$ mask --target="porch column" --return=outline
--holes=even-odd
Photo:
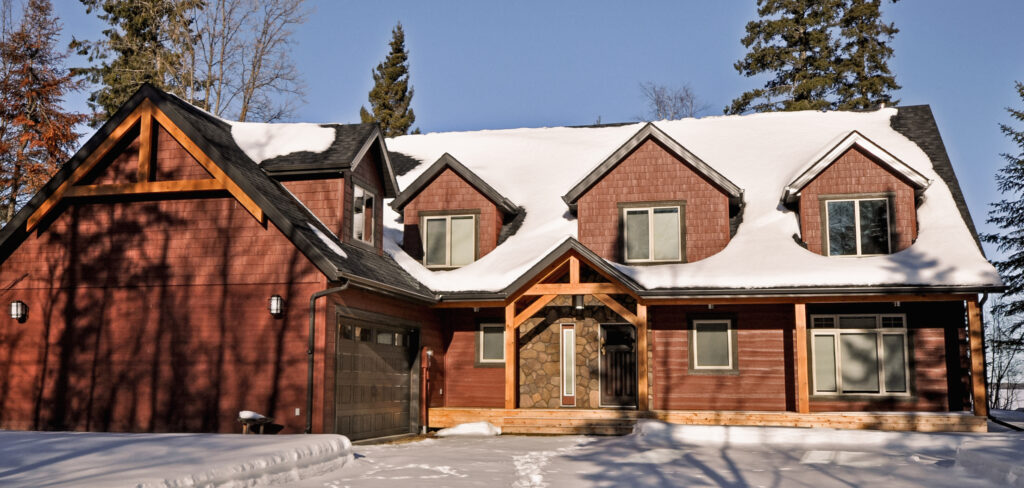
[[[797,392],[797,413],[809,413],[809,401],[807,343],[806,304],[797,302],[794,306],[796,343],[795,346],[796,350]]]
[[[986,417],[988,413],[987,402],[987,387],[985,375],[983,326],[981,318],[981,312],[978,301],[977,296],[973,296],[967,299],[968,332],[971,364],[971,374],[973,409],[975,416]]]
[[[638,302],[636,310],[637,347],[638,371],[638,410],[642,411],[646,411],[650,409],[649,400],[649,386],[648,377],[649,373],[648,348],[648,323],[647,306]]]
[[[505,332],[504,339],[505,377],[505,409],[516,409],[517,399],[518,384],[516,371],[518,363],[516,341],[517,330],[514,323],[515,319],[515,300],[505,306]]]

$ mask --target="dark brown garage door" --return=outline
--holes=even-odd
[[[406,433],[410,432],[410,386],[411,370],[416,349],[416,336],[413,330],[395,327],[356,322],[347,322],[343,320],[338,342],[336,393],[336,421],[337,431],[353,440],[372,438]]]

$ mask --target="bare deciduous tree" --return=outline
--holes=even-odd
[[[674,88],[652,82],[644,82],[640,84],[641,91],[648,104],[648,111],[643,115],[636,118],[640,120],[674,120],[691,117],[696,117],[707,111],[709,106],[701,102],[688,83]]]
[[[1024,383],[1024,352],[1024,339],[1012,333],[1012,323],[1008,323],[1004,314],[1005,305],[1001,299],[994,299],[990,311],[990,318],[986,331],[986,359],[988,387],[988,403],[990,409],[1009,409],[1013,408],[1016,396]]]

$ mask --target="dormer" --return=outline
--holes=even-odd
[[[501,238],[503,226],[514,221],[522,213],[521,209],[497,191],[450,154],[445,153],[404,190],[390,205],[402,214],[404,226],[403,247],[409,255],[419,260],[428,268],[441,270],[457,268],[473,262],[495,249]]]
[[[382,253],[383,221],[383,199],[396,196],[397,184],[381,131],[376,124],[332,124],[320,126],[335,130],[334,140],[327,149],[321,152],[299,151],[265,160],[260,163],[262,169],[281,183],[293,194],[343,242],[370,247]]]
[[[907,248],[915,241],[918,232],[916,208],[919,198],[931,183],[926,177],[857,131],[852,131],[837,144],[826,149],[821,156],[813,159],[784,190],[783,203],[797,209],[800,221],[801,239],[809,251],[828,256],[865,256],[891,254]]]
[[[562,197],[577,216],[579,241],[605,259],[635,265],[689,262],[700,260],[719,252],[727,245],[739,222],[742,205],[742,190],[686,148],[649,122]]]

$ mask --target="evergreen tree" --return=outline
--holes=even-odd
[[[408,64],[408,54],[405,48],[404,31],[400,21],[392,31],[391,50],[384,62],[380,63],[372,72],[374,86],[369,93],[369,100],[372,112],[361,106],[360,117],[363,123],[375,122],[380,125],[385,137],[392,137],[407,134],[415,119],[414,111],[409,107],[415,90],[409,85]],[[413,133],[419,133],[418,129]]]
[[[745,92],[724,109],[726,113],[832,109],[869,108],[880,102],[890,101],[890,91],[900,88],[886,65],[893,52],[888,43],[897,31],[894,25],[881,22],[880,0],[758,0],[759,19],[746,24],[747,35],[740,41],[750,51],[733,66],[746,77],[767,73],[774,75],[762,87]]]
[[[73,79],[63,65],[67,53],[55,49],[62,27],[53,15],[50,0],[28,0],[18,29],[5,35],[0,45],[0,121],[0,211],[0,222],[7,223],[19,207],[46,182],[69,156],[77,141],[79,134],[75,132],[75,127],[85,119],[84,115],[64,111],[61,106],[64,95],[80,89],[80,82]]]
[[[997,187],[1005,198],[993,204],[989,214],[988,222],[997,226],[1002,232],[982,235],[984,242],[996,244],[998,250],[1007,257],[994,263],[1007,287],[1004,299],[999,301],[998,308],[994,313],[1002,313],[1010,323],[1009,332],[1018,342],[1024,340],[1024,282],[1024,127],[1017,128],[1009,124],[1000,124],[1001,131],[1019,148],[1019,152],[1001,154],[1006,164],[996,175]],[[1012,118],[1018,122],[1024,122],[1024,109],[1006,108]],[[1016,82],[1017,95],[1024,101],[1024,83]]]
[[[898,30],[892,23],[887,24],[881,21],[880,0],[850,0],[839,23],[844,43],[842,47],[839,68],[843,76],[838,91],[837,108],[842,110],[853,109],[867,109],[882,103],[898,103],[891,99],[891,92],[900,88],[886,62],[893,54],[893,49],[889,44]]]
[[[97,16],[110,26],[103,31],[103,40],[85,42],[74,38],[70,46],[80,55],[86,56],[91,66],[72,70],[76,74],[81,74],[100,87],[89,97],[90,107],[101,112],[93,122],[97,125],[115,112],[142,83],[148,82],[161,89],[187,97],[191,90],[187,83],[199,83],[182,76],[194,59],[192,48],[195,38],[192,19],[197,9],[203,6],[203,0],[80,0],[86,7],[86,12],[103,11]]]

